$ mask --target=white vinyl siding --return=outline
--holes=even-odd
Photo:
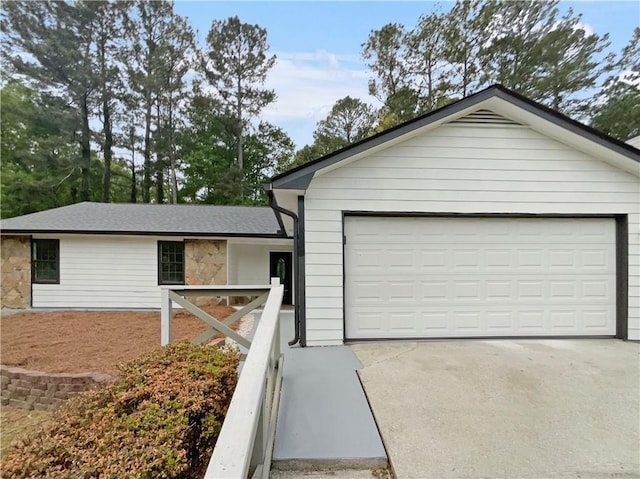
[[[228,242],[228,280],[229,284],[260,285],[265,285],[270,283],[269,272],[270,274],[270,252],[291,252],[293,246],[256,244],[240,244]]]
[[[60,284],[33,284],[33,307],[95,308],[158,309],[160,304],[160,289],[157,276],[158,260],[157,240],[161,239],[166,240],[177,240],[175,238],[126,237],[84,236],[80,237],[60,237]]]
[[[628,214],[629,225],[629,339],[640,339],[640,189],[637,177],[538,133],[527,127],[487,125],[480,126],[445,125],[366,157],[318,175],[311,181],[305,197],[307,339],[309,345],[341,344],[343,340],[343,278],[342,211],[460,213],[508,213],[581,215],[586,214]]]

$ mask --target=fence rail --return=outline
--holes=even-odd
[[[278,278],[272,278],[271,286],[201,286],[167,287],[162,290],[161,322],[162,326],[161,338],[163,346],[171,341],[171,315],[173,301],[197,316],[212,328],[193,339],[195,343],[205,341],[218,331],[228,336],[239,344],[248,348],[248,353],[215,447],[206,472],[205,479],[221,479],[225,478],[242,479],[250,477],[267,479],[269,475],[282,380],[283,356],[280,351],[280,339],[279,316],[284,290]],[[191,296],[257,296],[259,297],[223,321],[218,320],[185,299]],[[253,338],[249,340],[241,336],[230,328],[230,324],[263,304],[263,310]]]

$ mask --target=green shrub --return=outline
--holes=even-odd
[[[67,478],[202,478],[230,402],[237,380],[238,354],[232,351],[181,342],[156,350],[120,367],[120,373],[113,383],[100,390],[84,394],[63,404],[55,414],[53,420],[42,429],[13,447],[3,462],[3,477],[24,478],[28,477]]]

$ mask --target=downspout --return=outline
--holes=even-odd
[[[294,241],[293,246],[294,278],[295,285],[294,298],[294,338],[287,343],[291,347],[300,341],[300,300],[302,293],[299,283],[299,258],[298,251],[299,225],[298,216],[294,213],[278,205],[270,185],[265,185],[268,197],[268,204],[273,210],[291,217],[293,221],[293,237]]]

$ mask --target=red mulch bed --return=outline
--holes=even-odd
[[[68,311],[34,312],[28,311],[12,314],[2,315],[0,319],[0,361],[3,365],[16,366],[36,371],[73,373],[88,372],[117,373],[116,364],[128,361],[160,345],[160,312],[105,311]],[[202,320],[183,310],[173,311],[173,341],[191,339],[209,328]],[[208,306],[201,308],[220,320],[236,310],[228,306]]]

